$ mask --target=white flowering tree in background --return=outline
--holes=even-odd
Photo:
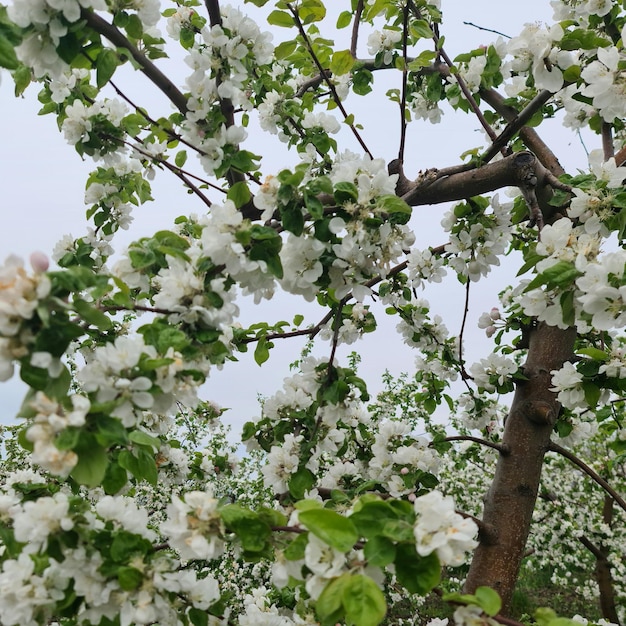
[[[10,255],[0,269],[0,379],[18,374],[30,389],[20,410],[21,426],[5,429],[0,506],[0,621],[4,626],[34,624],[166,625],[419,624],[424,597],[439,590],[458,624],[513,624],[509,611],[520,568],[554,565],[554,578],[575,586],[590,601],[599,597],[604,621],[625,620],[626,582],[623,553],[626,357],[621,329],[626,321],[626,188],[626,13],[618,0],[552,0],[553,25],[528,24],[522,32],[452,58],[445,52],[445,6],[434,0],[277,1],[251,0],[235,8],[214,0],[181,0],[162,7],[156,0],[18,0],[0,10],[0,64],[13,76],[17,96],[38,82],[42,113],[54,115],[66,140],[96,164],[86,190],[88,233],[56,247],[53,270],[44,254],[33,254],[30,267]],[[260,418],[243,426],[249,456],[239,461],[220,424],[221,410],[201,400],[203,383],[251,349],[259,366],[271,367],[271,348],[296,337],[309,341],[279,391],[266,390]],[[468,310],[455,337],[423,297],[428,284],[450,281],[470,293],[507,254],[512,284],[479,320],[494,348],[485,360],[464,350]],[[415,350],[416,374],[387,385],[375,400],[342,347],[357,341],[387,315],[396,316],[399,339]],[[113,253],[116,233],[130,225],[132,208],[151,200],[150,180],[157,169],[175,177],[189,191],[189,211],[172,225]],[[412,125],[436,123],[453,108],[486,133],[482,145],[458,145],[450,166],[419,171],[410,158]],[[542,121],[555,117],[573,134],[585,130],[596,142],[585,171],[565,172],[557,158],[568,141],[549,146],[542,137]],[[388,163],[370,150],[359,113],[374,108],[398,119],[396,158]],[[301,302],[307,317],[239,324],[239,310],[275,297]],[[446,239],[420,249],[413,233],[428,217],[412,217],[412,207],[454,202],[443,221]],[[277,136],[287,167],[271,171],[269,156],[251,150],[250,129]],[[546,608],[534,617],[541,626],[570,624]],[[386,98],[374,96],[379,81],[393,81]],[[503,188],[517,190],[505,203]]]

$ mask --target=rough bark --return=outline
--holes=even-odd
[[[595,573],[599,588],[600,596],[600,604],[603,617],[612,623],[616,624],[620,624],[616,606],[614,581],[612,577],[610,560],[609,562],[610,551],[606,546],[600,545],[599,551],[596,555],[596,562]],[[614,501],[609,495],[605,495],[603,509],[603,521],[611,528],[613,524]]]
[[[553,426],[560,410],[555,394],[550,391],[552,370],[560,369],[564,362],[572,359],[576,332],[574,328],[564,330],[541,323],[529,330],[528,356],[523,371],[528,380],[518,384],[504,430],[501,455],[497,464],[494,480],[486,496],[479,545],[474,555],[465,586],[466,592],[474,592],[478,586],[490,586],[499,593],[503,602],[502,615],[508,613],[531,526],[545,454],[548,449]],[[518,186],[526,199],[531,217],[536,222],[550,223],[558,217],[548,203],[552,193],[552,184],[558,184],[556,177],[564,173],[558,161],[531,129],[524,128],[519,132],[538,153],[521,152],[474,169],[452,168],[443,175],[435,170],[424,173],[414,182],[405,177],[400,161],[391,162],[389,172],[400,174],[396,193],[413,206],[458,200],[509,186]],[[491,96],[491,103],[513,121],[517,112],[504,106],[502,102]]]
[[[518,384],[505,426],[502,444],[507,446],[509,453],[499,457],[493,482],[486,496],[483,517],[484,527],[470,569],[465,587],[466,591],[472,592],[479,586],[486,585],[498,591],[503,601],[503,615],[508,611],[522,560],[536,502],[544,456],[547,450],[553,426],[560,408],[554,393],[550,391],[552,370],[560,368],[564,362],[572,358],[576,329],[562,330],[542,323],[530,331],[528,356],[523,371],[528,380]]]
[[[390,173],[400,175],[396,187],[396,193],[411,206],[419,206],[461,200],[511,186],[520,187],[530,207],[536,205],[543,215],[543,220],[546,224],[553,217],[554,209],[548,203],[553,194],[551,184],[555,183],[555,179],[532,152],[522,150],[498,161],[475,168],[460,167],[443,170],[428,170],[413,181],[406,178],[401,162],[395,159],[387,166]]]

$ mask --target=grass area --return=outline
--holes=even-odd
[[[548,570],[538,571],[530,571],[522,569],[517,587],[514,593],[512,604],[512,616],[519,620],[528,620],[538,607],[548,607],[554,609],[559,616],[566,617],[571,617],[578,614],[591,620],[602,618],[598,601],[592,602],[578,594],[574,589],[554,585],[550,579],[552,574]]]
[[[513,597],[510,617],[526,624],[534,623],[532,617],[537,608],[546,607],[552,608],[560,617],[572,617],[577,614],[581,615],[591,620],[596,620],[602,617],[599,606],[599,601],[591,602],[581,596],[572,589],[555,585],[551,581],[551,572],[547,570],[537,572],[522,569],[516,590]],[[452,615],[455,609],[433,593],[417,611],[419,618],[414,622],[416,626],[424,626],[433,618],[450,618],[449,624],[453,624]],[[409,623],[416,618],[415,609],[411,607],[409,602],[405,603],[400,602],[393,607],[393,611],[384,622],[385,626],[394,626],[400,623]]]

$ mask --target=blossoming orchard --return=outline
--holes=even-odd
[[[0,10],[0,66],[18,96],[37,99],[79,156],[94,163],[86,184],[87,223],[83,237],[62,239],[50,257],[34,250],[29,262],[10,254],[0,265],[0,380],[19,376],[29,387],[15,423],[3,427],[0,478],[0,624],[12,625],[413,625],[618,624],[626,621],[626,423],[626,251],[626,10],[619,0],[551,0],[552,23],[531,23],[509,36],[478,25],[486,45],[448,55],[446,0],[247,0],[234,6],[213,0],[16,0]],[[229,413],[210,401],[204,384],[234,371],[245,351],[263,368],[273,368],[272,348],[294,345],[281,389],[264,389],[236,444],[228,433]],[[116,240],[151,197],[154,175],[187,190],[186,202],[172,226],[117,247]],[[385,332],[386,358],[393,359],[394,341],[412,349],[411,372],[367,381],[357,347],[366,334]],[[550,586],[567,590],[583,609],[539,599],[530,609],[519,608],[518,581],[547,573]],[[464,294],[462,322],[452,329],[428,302],[438,283]],[[373,112],[393,122],[391,159],[371,146]],[[241,309],[252,315],[272,298],[302,313],[244,324]],[[446,133],[447,120],[461,118],[476,132],[469,144]],[[421,131],[449,146],[449,163],[427,163],[432,147]],[[564,157],[574,143],[589,150],[579,167],[567,172]],[[417,235],[433,220],[442,225],[442,239],[423,244]],[[478,315],[468,315],[472,295],[485,284],[490,293]],[[473,353],[467,336],[477,325],[488,352]],[[507,288],[490,287],[498,265],[507,272]],[[379,330],[388,319],[398,333]]]

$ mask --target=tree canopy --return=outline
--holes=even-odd
[[[445,2],[438,0],[352,0],[348,2],[247,0],[235,7],[216,0],[181,0],[162,7],[157,0],[16,0],[0,10],[0,64],[13,78],[16,96],[38,97],[42,115],[53,115],[65,140],[94,167],[86,182],[86,233],[62,239],[50,255],[33,251],[29,263],[11,254],[0,268],[0,381],[18,375],[29,387],[15,424],[4,428],[0,490],[0,623],[5,624],[193,625],[392,624],[535,624],[618,623],[626,619],[625,503],[626,277],[626,10],[618,0],[552,0],[553,22],[525,24],[519,34],[487,33],[492,43],[449,56]],[[263,389],[257,416],[249,415],[237,446],[228,431],[229,413],[206,397],[206,381],[216,381],[248,351],[260,368],[272,368],[272,351],[278,343],[296,346],[281,389]],[[587,616],[559,615],[548,606],[526,615],[515,607],[515,587],[521,573],[551,570],[552,583],[568,586],[588,601]],[[171,226],[116,247],[140,206],[152,202],[154,176],[168,177],[188,192],[188,203]],[[384,332],[385,359],[392,361],[399,344],[413,349],[415,368],[400,378],[366,381],[357,348],[364,335]],[[485,287],[490,296],[478,321],[490,350],[485,358],[469,349],[470,298]],[[430,298],[455,288],[464,293],[458,328],[451,330]],[[457,141],[449,121],[460,117],[482,133],[471,146]],[[589,162],[570,172],[563,158],[571,141],[581,141]],[[383,155],[368,140],[383,121],[396,120]],[[425,136],[450,146],[450,163],[433,163]],[[441,221],[442,240],[423,243],[423,232],[433,220]],[[493,269],[502,264],[510,274],[508,287],[494,286]]]

